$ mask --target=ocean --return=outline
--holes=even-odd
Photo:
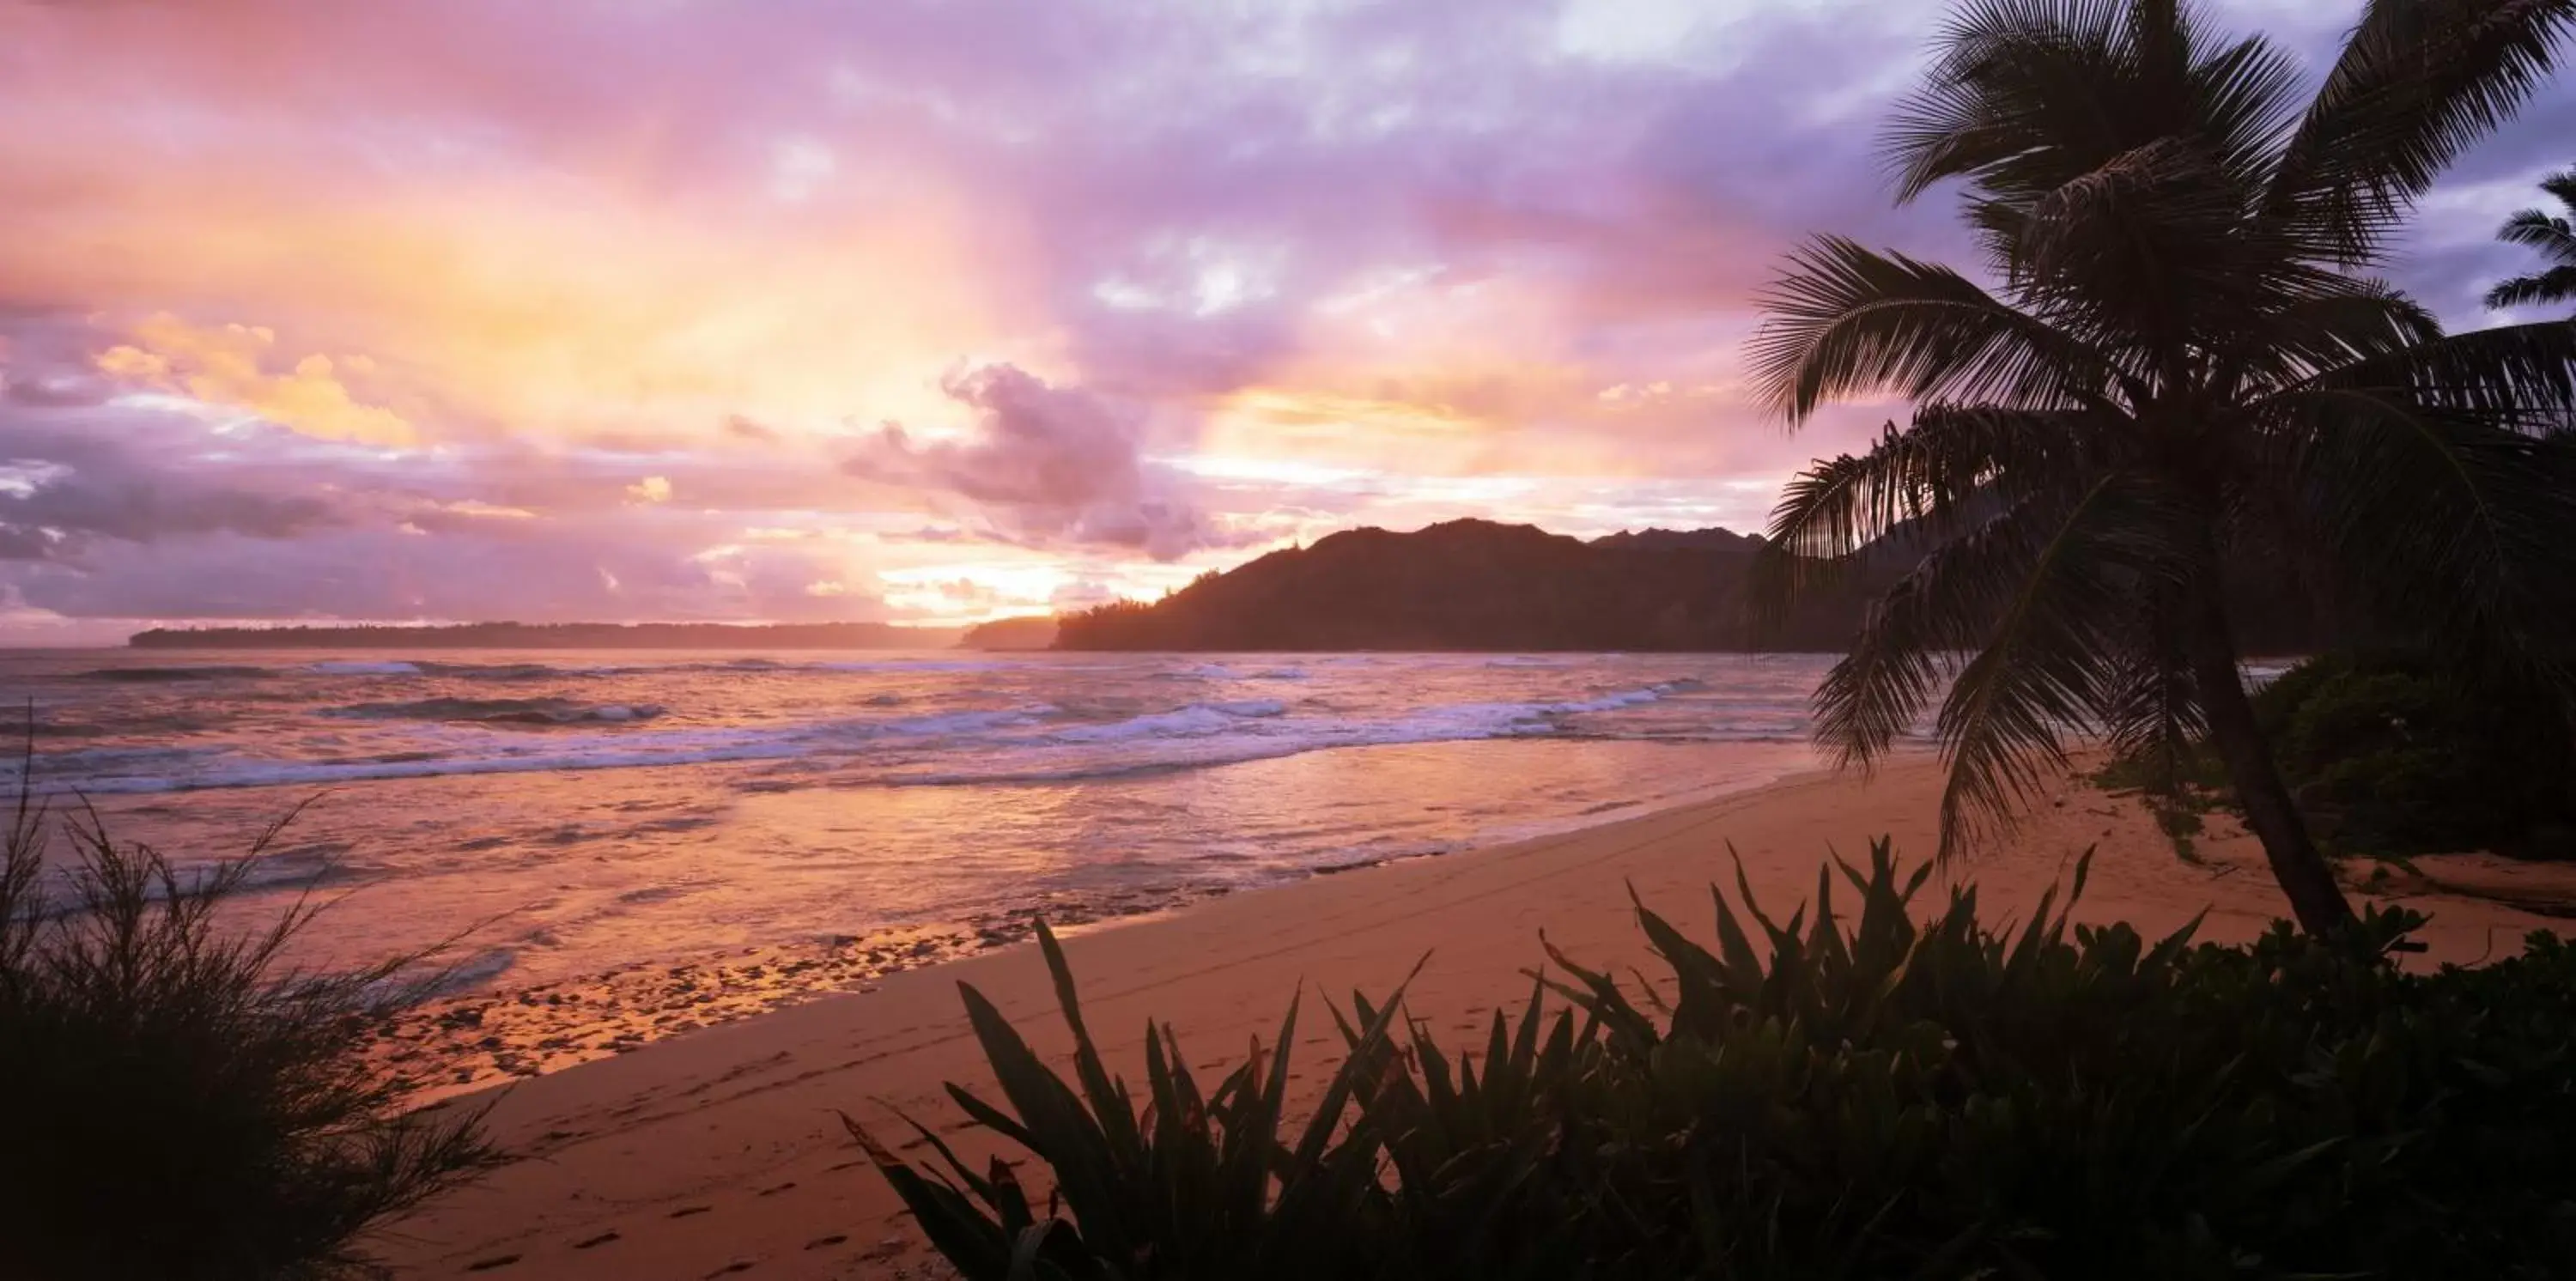
[[[34,709],[32,787],[58,807],[87,799],[121,840],[149,842],[183,868],[242,851],[284,816],[238,911],[268,913],[316,891],[331,903],[299,942],[298,961],[327,966],[443,944],[441,995],[395,1031],[396,1055],[457,1087],[545,1069],[1025,936],[1036,914],[1075,928],[1336,871],[1560,831],[1748,787],[1814,766],[1806,700],[1830,658],[1774,655],[1209,655],[897,653],[702,654],[628,651],[403,653],[30,651],[0,653],[0,696]]]

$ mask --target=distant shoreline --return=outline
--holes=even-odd
[[[942,649],[955,647],[964,635],[963,629],[906,627],[882,623],[769,624],[556,624],[480,623],[424,626],[244,627],[147,630],[128,637],[128,648],[157,650],[348,649]]]

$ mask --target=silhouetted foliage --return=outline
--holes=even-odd
[[[1269,554],[1231,571],[1207,574],[1156,603],[1116,601],[1061,619],[1057,649],[1182,651],[1342,650],[1831,652],[1844,649],[1860,626],[1872,592],[1891,583],[1920,557],[1927,543],[1912,526],[1895,528],[1866,553],[1864,566],[1841,589],[1803,600],[1782,614],[1761,612],[1751,579],[1762,541],[1723,530],[1623,532],[1586,542],[1536,529],[1469,519],[1402,533],[1369,528],[1334,533],[1308,547]],[[2230,588],[2243,610],[2252,643],[2270,653],[2302,649],[2316,632],[2303,602],[2250,573]]]
[[[1858,620],[1858,593],[1841,602],[1815,602],[1777,627],[1757,628],[1747,609],[1746,579],[1758,540],[1719,529],[1622,535],[1587,542],[1529,527],[1460,519],[1406,534],[1371,528],[1334,533],[1307,547],[1270,554],[1224,574],[1205,576],[1158,603],[1114,602],[1062,619],[1058,648],[1133,650],[1827,650],[1841,647]]]
[[[2538,252],[2545,265],[2540,272],[2510,278],[2496,285],[2485,297],[2485,305],[2492,309],[2576,303],[2576,226],[2571,226],[2569,217],[2576,214],[2576,167],[2549,176],[2539,185],[2560,207],[2558,214],[2539,208],[2524,209],[2511,216],[2496,233],[2500,240]]]
[[[399,976],[419,957],[398,958],[351,973],[319,973],[286,965],[282,950],[317,907],[304,901],[265,928],[244,935],[225,907],[257,865],[257,854],[197,871],[177,869],[151,848],[118,844],[87,810],[60,826],[73,851],[65,867],[49,870],[45,854],[56,827],[43,807],[22,797],[0,858],[0,1227],[0,1274],[40,1281],[239,1281],[372,1275],[360,1237],[493,1163],[476,1114],[404,1110],[405,1083],[385,1076],[363,1054],[379,1023],[412,993]]]
[[[1039,615],[1007,618],[977,625],[967,630],[958,643],[961,648],[991,651],[1043,650],[1052,647],[1057,639],[1058,621],[1053,616]]]
[[[2304,662],[2266,687],[2254,700],[2284,773],[2314,825],[2344,851],[2398,854],[2489,849],[2526,857],[2576,857],[2576,756],[2568,726],[2545,698],[2494,687],[2419,654],[2332,655]]]
[[[1201,1089],[1170,1027],[1148,1023],[1143,1093],[1107,1071],[1083,1022],[1065,956],[1041,927],[1042,946],[1076,1047],[1072,1082],[1057,1075],[971,986],[961,989],[1003,1100],[948,1087],[968,1115],[1042,1161],[1051,1190],[1001,1160],[970,1170],[932,1129],[915,1127],[938,1165],[919,1170],[854,1123],[852,1128],[940,1250],[972,1281],[1372,1278],[2182,1278],[2331,1276],[2568,1278],[2576,1265],[2576,949],[2535,933],[2524,956],[2477,969],[2408,975],[2386,959],[2422,917],[2376,912],[2328,939],[2277,928],[2249,947],[2194,944],[2190,928],[2152,943],[2127,926],[2079,927],[2046,899],[2019,931],[1980,922],[1974,889],[1954,890],[1944,911],[1916,907],[1929,867],[1903,874],[1883,841],[1865,866],[1823,868],[1814,900],[1780,924],[1762,912],[1739,870],[1735,899],[1717,891],[1717,945],[1695,943],[1641,903],[1636,917],[1669,973],[1624,984],[1559,953],[1515,1019],[1498,1010],[1480,1052],[1446,1045],[1395,996],[1333,1011],[1347,1052],[1308,1118],[1283,1132],[1298,1012],[1211,1091]],[[1852,916],[1836,912],[1835,891],[1858,896]],[[1550,988],[1573,1008],[1544,1010]]]
[[[1893,747],[1937,697],[1937,735],[1953,768],[1943,807],[1944,849],[2003,827],[2081,733],[2104,733],[2126,751],[2208,735],[2299,921],[2312,930],[2343,928],[2352,912],[2310,839],[2250,712],[2237,665],[2249,642],[2225,585],[2246,563],[2275,563],[2358,631],[2504,676],[2569,708],[2576,686],[2548,625],[2553,604],[2576,594],[2576,492],[2544,464],[2544,434],[2576,413],[2576,326],[2561,320],[2448,335],[2434,316],[2377,277],[2416,203],[2457,156],[2495,130],[2553,72],[2576,18],[2576,0],[2372,0],[2317,81],[2271,41],[2222,34],[2195,5],[2168,0],[1984,0],[1959,7],[1885,141],[1901,201],[1954,181],[1984,261],[1974,274],[1825,235],[1796,252],[1770,290],[1750,357],[1768,400],[1793,425],[1838,400],[1896,395],[1915,402],[1912,419],[1863,452],[1821,462],[1791,483],[1770,525],[1781,591],[1827,582],[1900,523],[1928,523],[1939,545],[1884,595],[1817,697],[1820,736],[1845,762],[1865,765]]]

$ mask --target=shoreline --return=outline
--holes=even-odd
[[[1753,791],[1815,771],[1813,764],[1762,769],[1666,794],[1603,802],[1584,812],[1517,823],[1431,847],[1360,853],[1247,883],[1184,880],[1037,898],[825,938],[628,957],[596,970],[521,982],[474,983],[422,1001],[384,1021],[370,1055],[378,1065],[416,1078],[407,1098],[421,1107],[533,1079],[829,997],[870,993],[895,974],[936,968],[1030,942],[1040,916],[1063,936],[1147,923],[1230,897],[1270,894],[1312,881],[1425,860],[1467,856]],[[458,963],[470,972],[475,956]]]
[[[883,977],[870,992],[832,995],[650,1045],[452,1104],[490,1107],[494,1135],[521,1159],[398,1227],[379,1247],[401,1276],[624,1277],[649,1260],[652,1275],[945,1277],[841,1127],[842,1110],[892,1140],[909,1133],[897,1114],[920,1119],[976,1166],[1003,1149],[944,1097],[947,1080],[989,1093],[990,1080],[951,983],[973,983],[1047,1056],[1068,1045],[1036,949],[1017,944]],[[1482,1031],[1483,1020],[1528,998],[1527,968],[1543,963],[1540,934],[1584,964],[1624,969],[1647,958],[1630,913],[1629,888],[1695,938],[1710,936],[1709,885],[1733,883],[1738,863],[1766,909],[1783,915],[1811,896],[1829,844],[1853,858],[1882,833],[1912,862],[1934,849],[1938,761],[1923,756],[1891,763],[1868,781],[1822,771],[1548,836],[1317,877],[1075,934],[1064,945],[1112,1071],[1140,1077],[1138,1029],[1148,1018],[1173,1025],[1195,1069],[1219,1073],[1275,1031],[1292,994],[1304,989],[1291,1113],[1338,1060],[1339,1041],[1314,997],[1345,1003],[1354,987],[1381,996],[1428,952],[1406,1005],[1454,1041]],[[2070,778],[2049,786],[2016,836],[1938,873],[1926,894],[1972,880],[1988,923],[2026,915],[2088,845],[2097,851],[2078,920],[2126,920],[2153,938],[2204,914],[2200,938],[2238,942],[2258,934],[2285,909],[2252,841],[2222,816],[2201,837],[2198,863],[2182,861],[2141,805]],[[2522,933],[2564,921],[2402,878],[2353,892],[2434,912],[2424,964],[2516,952]],[[2436,880],[2541,901],[2576,893],[2576,869],[2455,855]]]

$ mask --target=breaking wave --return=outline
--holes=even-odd
[[[362,704],[335,710],[329,714],[364,719],[421,720],[495,725],[550,726],[639,723],[659,717],[665,709],[655,704],[585,704],[560,698],[498,699],[433,698],[413,701]]]

